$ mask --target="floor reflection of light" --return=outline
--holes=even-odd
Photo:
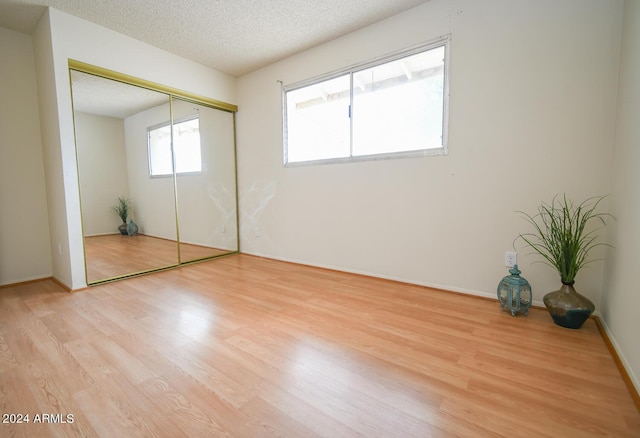
[[[421,389],[421,381],[417,379],[415,388],[410,382],[414,377],[409,376],[399,379],[394,375],[398,372],[397,368],[392,372],[383,368],[373,368],[353,358],[341,357],[335,354],[328,354],[311,347],[302,344],[297,346],[291,374],[292,383],[304,394],[311,394],[324,399],[327,403],[330,399],[339,404],[348,403],[367,412],[373,406],[380,406],[378,413],[383,416],[408,415],[435,426],[439,423],[441,414],[436,407],[440,404],[440,396]]]
[[[336,356],[330,356],[310,347],[303,345],[299,345],[296,350],[295,360],[293,367],[293,377],[297,385],[303,384],[304,385],[309,384],[314,386],[323,387],[322,381],[317,378],[319,374],[341,384],[339,385],[333,385],[332,388],[343,394],[350,392],[351,371],[349,369],[349,364],[345,361],[337,361]]]
[[[202,317],[202,312],[196,309],[182,309],[179,314],[179,319],[177,328],[179,332],[195,340],[200,340],[209,335],[212,328],[212,323],[213,315],[209,315],[206,317]]]

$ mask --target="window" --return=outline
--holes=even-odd
[[[174,140],[173,144],[175,156],[176,173],[181,174],[198,172],[202,171],[199,118],[197,117],[173,123]],[[162,125],[150,128],[148,130],[149,171],[151,176],[164,176],[173,174],[173,160],[171,150],[171,124],[167,123]]]
[[[285,164],[305,163],[319,161],[345,161],[386,157],[443,154],[446,150],[447,78],[446,80],[448,39],[444,39],[437,42],[316,79],[284,87],[283,93],[284,107],[284,152]]]

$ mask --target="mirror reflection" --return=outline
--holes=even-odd
[[[233,114],[179,99],[173,99],[172,106],[174,120],[173,129],[173,141],[176,165],[176,181],[178,205],[178,218],[180,242],[180,261],[186,262],[214,256],[237,250],[235,170],[235,156],[233,122]]]
[[[238,251],[235,173],[235,152],[233,114],[185,99],[178,99],[168,94],[71,69],[71,78],[79,180],[82,212],[87,283],[92,284]]]

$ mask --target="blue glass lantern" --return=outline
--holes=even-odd
[[[532,292],[531,287],[527,280],[519,275],[521,272],[515,264],[509,271],[511,275],[504,277],[498,286],[497,291],[498,299],[502,310],[508,309],[514,317],[521,312],[526,316],[531,305],[532,301]]]

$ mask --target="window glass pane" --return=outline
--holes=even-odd
[[[353,85],[354,89],[353,106],[353,156],[442,148],[444,78],[444,47],[439,47],[434,49],[354,73]]]
[[[194,119],[174,124],[174,145],[176,156],[176,173],[200,172],[202,170],[201,163],[201,151],[199,125],[199,118]]]
[[[171,135],[170,126],[168,125],[148,131],[150,173],[150,175],[168,175],[173,173],[172,157],[171,150]]]
[[[350,81],[349,74],[299,89],[286,92],[287,136],[287,162],[296,162],[323,159],[346,157],[350,156],[350,123],[349,119]]]
[[[437,154],[446,152],[445,115],[447,103],[445,69],[445,61],[448,40],[434,43],[427,48],[399,54],[343,70],[343,75],[333,79],[321,80],[315,84],[285,88],[284,99],[285,118],[284,126],[285,162],[290,163],[330,159],[353,158],[418,151],[422,154]]]

